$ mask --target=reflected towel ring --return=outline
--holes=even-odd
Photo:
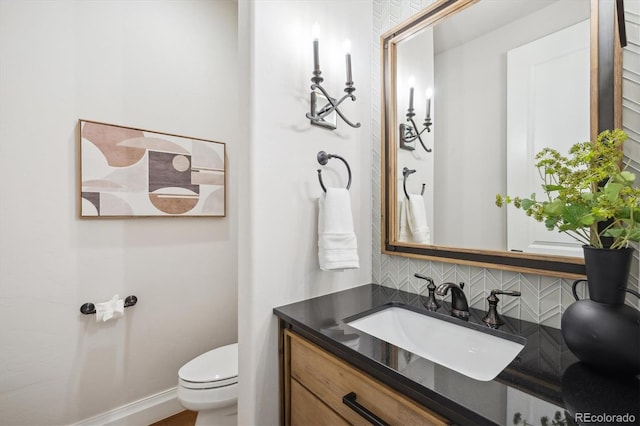
[[[333,154],[328,154],[324,151],[320,151],[317,155],[317,159],[318,163],[322,165],[326,165],[331,158],[336,158],[342,161],[345,165],[347,169],[348,173],[348,183],[346,187],[347,190],[350,189],[352,178],[351,170],[349,165],[345,159],[340,156]],[[321,169],[318,169],[318,179],[321,187],[326,194],[326,188],[323,182],[321,174]]]
[[[403,169],[403,188],[406,198],[409,199],[409,196],[406,187],[406,182],[409,175],[416,172],[416,170],[414,169],[409,169],[405,166]],[[421,195],[424,195],[425,188],[425,184],[423,182],[422,186]]]

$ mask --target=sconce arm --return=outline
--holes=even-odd
[[[433,152],[432,151],[432,149],[427,148],[422,139],[421,138],[421,134],[426,130],[430,132],[430,130],[429,126],[425,126],[420,132],[417,132],[417,127],[412,117],[407,118],[411,123],[416,132],[415,138],[414,136],[412,140],[416,140],[414,139],[417,138],[424,149],[427,153]]]
[[[315,121],[319,120],[325,117],[334,111],[350,126],[358,129],[361,125],[361,123],[353,123],[345,117],[338,107],[342,102],[349,98],[353,101],[357,99],[352,93],[348,93],[336,102],[320,84],[315,84],[315,83],[310,86],[312,91],[316,89],[320,90],[327,100],[331,106],[327,108],[327,106],[321,110],[315,115],[311,115],[311,113],[307,113],[306,116],[309,119]]]

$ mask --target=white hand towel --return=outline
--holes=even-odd
[[[408,202],[408,222],[412,237],[413,242],[421,244],[431,244],[431,240],[430,229],[427,222],[427,219],[423,196],[416,194],[410,194]]]
[[[320,268],[327,271],[359,268],[359,259],[357,251],[357,242],[353,227],[353,220],[350,199],[348,190],[343,188],[327,188],[326,193],[321,196],[319,200],[318,239],[318,252]]]
[[[120,299],[118,295],[114,295],[112,299],[106,302],[98,303],[95,305],[96,315],[96,322],[101,322],[99,321],[105,322],[113,318],[116,318],[124,314],[124,301]]]

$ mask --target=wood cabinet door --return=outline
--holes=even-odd
[[[439,415],[381,383],[375,379],[299,336],[287,330],[284,337],[287,344],[288,372],[290,379],[289,397],[285,397],[290,401],[291,417],[296,408],[294,403],[293,386],[297,382],[323,403],[329,407],[350,424],[369,424],[358,411],[367,412],[391,425],[433,425],[442,426],[450,424]],[[349,406],[342,399],[350,394],[357,407]]]
[[[346,421],[294,379],[291,379],[291,426],[334,426],[349,425]]]

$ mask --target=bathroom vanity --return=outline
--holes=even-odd
[[[563,342],[560,330],[506,317],[501,331],[526,338],[525,346],[512,362],[492,380],[476,380],[349,326],[344,319],[386,304],[405,305],[416,311],[422,310],[423,296],[397,290],[374,284],[370,284],[276,308],[273,313],[279,317],[280,337],[281,419],[283,424],[467,424],[536,425],[544,423],[544,418],[569,424],[585,419],[585,415],[626,415],[639,419],[640,382],[637,377],[616,378],[591,370],[573,356]],[[471,309],[469,322],[480,325],[485,312]],[[444,303],[437,312],[449,320],[449,306]],[[433,341],[433,346],[446,343]]]

